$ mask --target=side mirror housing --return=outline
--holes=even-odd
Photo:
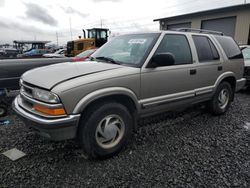
[[[170,66],[175,64],[175,56],[171,53],[167,52],[169,53],[158,53],[153,56],[148,66],[148,68],[153,68],[165,66]]]

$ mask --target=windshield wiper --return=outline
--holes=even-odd
[[[99,60],[103,60],[111,63],[120,65],[121,63],[116,61],[113,59],[109,57],[101,56],[99,57],[95,57],[95,59]]]

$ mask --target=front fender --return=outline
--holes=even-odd
[[[135,93],[131,90],[126,88],[120,87],[110,87],[108,88],[102,89],[94,91],[95,92],[90,93],[81,99],[77,104],[73,111],[73,114],[78,114],[80,113],[92,102],[103,97],[105,97],[115,95],[123,95],[127,96],[132,99],[138,112],[140,111],[140,106],[138,102],[138,99]]]

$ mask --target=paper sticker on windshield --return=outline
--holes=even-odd
[[[147,39],[131,39],[131,41],[130,39],[128,43],[131,44],[144,44],[145,43]]]

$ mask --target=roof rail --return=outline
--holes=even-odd
[[[176,29],[172,29],[175,31],[186,32],[196,32],[200,33],[213,34],[224,36],[222,35],[225,35],[221,32],[209,30],[198,29],[192,28],[180,28]]]

